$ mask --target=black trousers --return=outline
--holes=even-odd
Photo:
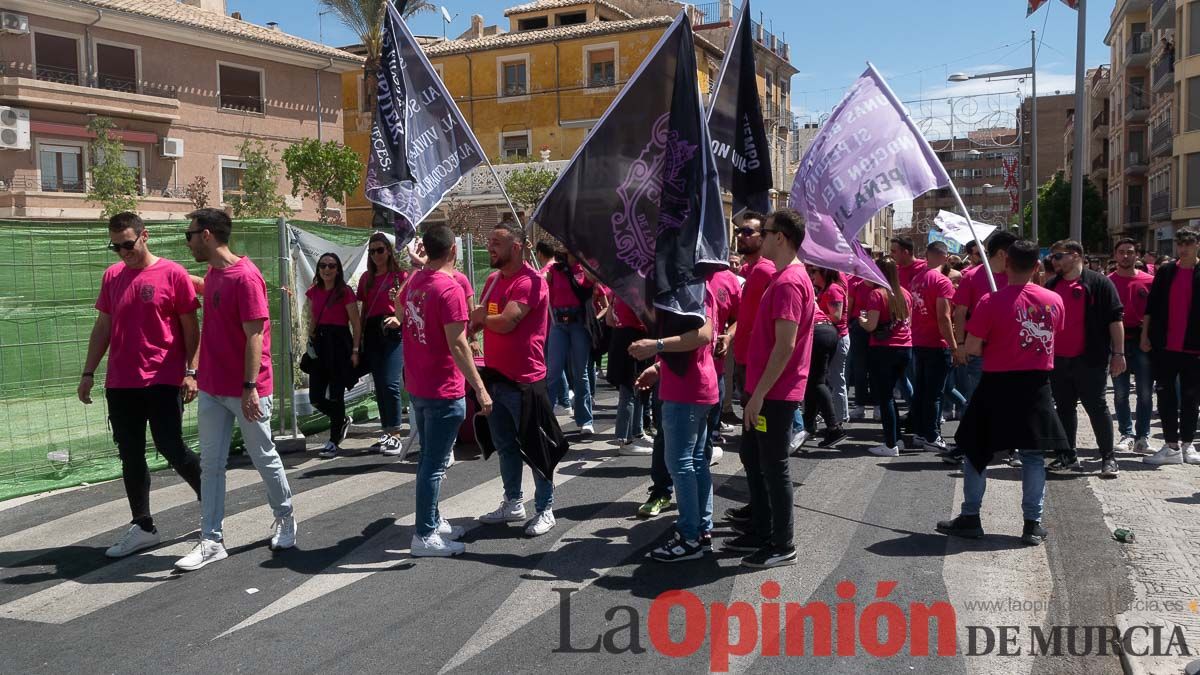
[[[749,489],[752,520],[755,532],[758,537],[778,548],[792,548],[794,535],[794,487],[790,477],[789,449],[795,412],[799,406],[798,402],[765,400],[760,415],[765,418],[766,432],[755,429],[743,430],[740,454],[745,469]]]
[[[815,325],[811,353],[810,368],[806,387],[803,416],[804,426],[810,433],[815,433],[815,419],[818,412],[823,416],[826,427],[834,426],[838,417],[834,414],[832,392],[828,386],[826,378],[831,360],[837,348],[839,340],[837,329],[829,323]]]
[[[337,443],[344,437],[346,412],[345,399],[346,390],[339,380],[330,377],[326,371],[319,370],[310,375],[309,386],[310,401],[316,409],[327,416],[330,420],[330,439]]]
[[[348,326],[320,325],[317,329],[315,339],[318,355],[318,368],[309,376],[309,397],[313,407],[330,418],[330,439],[337,445],[344,439],[346,431],[346,415],[345,396],[347,388],[353,381],[351,360],[352,336]]]
[[[855,405],[859,407],[871,407],[875,402],[870,384],[868,351],[869,343],[869,334],[859,325],[857,321],[851,320],[849,325],[850,349],[848,364],[848,375],[850,384],[854,387],[854,397]]]
[[[1151,357],[1159,409],[1165,440],[1169,443],[1181,442],[1188,444],[1194,442],[1200,408],[1200,356],[1171,351],[1159,350],[1152,352]],[[1177,376],[1179,380],[1179,391],[1175,390]]]
[[[124,484],[132,515],[132,522],[149,531],[154,529],[150,508],[150,475],[146,459],[146,428],[148,423],[157,450],[200,498],[200,465],[198,456],[189,450],[182,438],[182,402],[180,388],[168,385],[154,385],[143,388],[131,389],[105,389],[110,422],[122,465]]]
[[[1057,415],[1063,427],[1071,448],[1069,457],[1073,459],[1076,455],[1077,413],[1077,404],[1082,403],[1096,437],[1101,459],[1112,459],[1114,455],[1114,431],[1112,418],[1105,396],[1108,380],[1108,369],[1106,365],[1089,365],[1081,357],[1056,357],[1051,375],[1051,387]]]

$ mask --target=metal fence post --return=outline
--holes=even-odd
[[[295,408],[295,384],[293,366],[295,360],[292,340],[291,309],[291,301],[288,293],[285,289],[288,285],[290,273],[290,253],[289,238],[287,233],[288,225],[285,218],[277,218],[279,255],[279,289],[281,334],[287,357],[283,370],[284,391],[288,397],[287,404],[287,413],[280,415],[279,426],[280,435],[284,435],[286,421],[285,416],[290,414],[292,425],[291,436],[298,436],[298,426]]]

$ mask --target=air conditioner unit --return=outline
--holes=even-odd
[[[25,109],[0,106],[0,149],[15,150],[27,150],[31,148],[29,111]]]
[[[163,137],[161,145],[161,157],[166,158],[181,158],[184,153],[184,143],[183,139],[173,138],[169,138]]]
[[[0,33],[11,34],[19,34],[23,35],[29,33],[29,24],[27,16],[9,12],[0,12]]]

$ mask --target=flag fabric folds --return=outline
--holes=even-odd
[[[1027,0],[1027,16],[1030,16],[1049,0]],[[1062,3],[1072,9],[1078,9],[1078,0],[1061,0]]]
[[[728,265],[728,232],[721,201],[719,181],[699,91],[694,41],[688,17],[682,11],[594,128],[543,199],[531,219],[560,241],[586,268],[625,301],[660,336],[678,334],[704,325],[704,278],[711,268]]]
[[[773,186],[769,139],[766,132],[758,90],[749,0],[745,0],[730,40],[708,111],[708,127],[722,187],[732,193],[734,218],[747,209],[764,213],[770,210],[769,192]]]
[[[857,239],[858,234],[880,209],[900,201],[909,200],[932,189],[950,185],[950,179],[940,161],[876,69],[868,63],[868,68],[834,109],[803,158],[790,194],[790,205],[806,218],[806,236],[798,255],[802,261],[857,276],[886,286],[887,281]]]
[[[975,241],[975,237],[972,233],[970,225],[965,217],[940,209],[933,223],[940,229],[947,239],[964,246],[970,242]],[[984,224],[977,221],[974,224],[980,242],[984,242],[998,227]]]
[[[368,200],[396,213],[395,227],[398,246],[412,238],[418,225],[462,179],[470,170],[486,161],[482,150],[451,96],[427,59],[395,7],[387,3],[378,76],[378,100],[372,133],[365,192]]]

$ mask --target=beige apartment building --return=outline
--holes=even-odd
[[[1164,14],[1163,18],[1174,22],[1175,30],[1174,72],[1173,83],[1178,112],[1172,151],[1173,166],[1178,177],[1172,185],[1177,195],[1173,201],[1172,220],[1169,227],[1160,228],[1156,233],[1154,244],[1159,251],[1172,252],[1172,239],[1175,227],[1200,224],[1200,2],[1193,0],[1179,0],[1165,3],[1174,10]]]
[[[1150,28],[1150,0],[1117,0],[1111,16],[1110,29],[1104,40],[1111,49],[1110,121],[1109,128],[1110,156],[1107,197],[1108,227],[1110,239],[1128,235],[1145,243],[1149,225],[1149,188],[1147,182],[1149,166],[1149,123],[1151,111],[1151,56],[1154,46],[1154,36]]]
[[[113,119],[126,162],[137,169],[140,196],[139,212],[147,219],[179,218],[193,206],[183,193],[197,175],[208,180],[211,205],[219,206],[225,196],[239,191],[244,168],[238,149],[247,137],[273,146],[276,156],[291,144],[308,137],[342,141],[341,74],[361,69],[363,58],[289,35],[272,25],[259,26],[228,14],[223,0],[0,0],[0,218],[93,219],[100,207],[85,200],[90,158],[88,121],[95,114]],[[299,219],[315,219],[314,204],[288,198]],[[280,193],[290,195],[291,185],[281,178]]]

